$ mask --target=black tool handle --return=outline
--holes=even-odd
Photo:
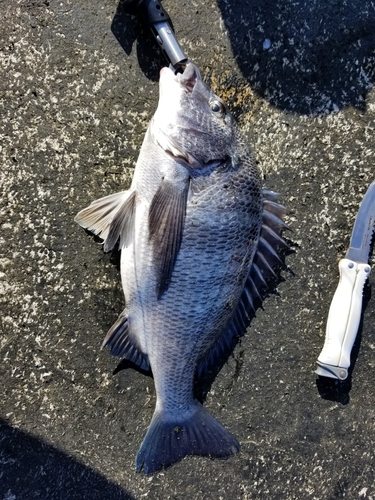
[[[150,25],[158,22],[165,21],[170,21],[170,18],[159,0],[125,0],[123,4],[125,12],[132,15],[138,15],[144,23]]]
[[[160,0],[124,0],[124,9],[126,13],[139,16],[143,23],[147,24],[150,28],[169,63],[177,70],[187,62],[187,58],[179,44],[172,29],[170,17],[161,4]]]

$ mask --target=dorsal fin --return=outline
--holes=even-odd
[[[262,225],[257,250],[255,254],[249,275],[246,281],[241,297],[228,326],[221,337],[197,366],[197,384],[209,371],[224,363],[232,351],[239,338],[243,336],[249,323],[249,318],[256,308],[254,304],[264,299],[264,291],[268,288],[267,280],[276,275],[274,268],[282,263],[277,250],[289,248],[282,236],[282,230],[289,229],[282,219],[285,213],[285,207],[277,203],[277,193],[263,189],[264,200]]]

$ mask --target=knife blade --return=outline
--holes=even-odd
[[[375,226],[375,180],[369,187],[363,199],[356,217],[348,250],[344,258],[340,260],[339,265],[340,280],[332,300],[328,316],[324,346],[318,358],[316,373],[321,376],[342,380],[347,379],[351,351],[357,334],[360,321],[362,307],[363,287],[372,270],[368,263],[372,237]]]

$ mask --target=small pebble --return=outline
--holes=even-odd
[[[271,46],[271,42],[270,39],[265,39],[263,43],[263,48],[264,50],[268,50]]]

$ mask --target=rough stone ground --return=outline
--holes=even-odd
[[[323,0],[299,1],[235,0],[164,2],[182,45],[217,92],[227,100],[257,157],[267,186],[282,193],[292,231],[289,235],[293,250],[276,291],[266,299],[244,338],[214,382],[206,401],[207,408],[238,437],[243,451],[225,462],[192,456],[151,478],[134,472],[133,461],[152,414],[155,399],[152,379],[130,369],[113,374],[119,361],[99,349],[104,335],[124,306],[118,268],[93,240],[72,222],[75,213],[96,198],[128,187],[147,124],[155,109],[158,95],[157,75],[162,62],[148,36],[135,21],[124,16],[116,0],[1,0],[0,39],[1,166],[0,247],[0,291],[1,313],[0,352],[0,500],[57,499],[260,499],[375,499],[374,449],[375,435],[375,306],[371,296],[374,277],[366,287],[362,324],[354,351],[352,375],[345,383],[316,380],[314,364],[323,344],[328,308],[338,280],[338,260],[344,255],[358,206],[374,174],[375,155],[374,134],[375,105],[374,78],[375,18],[374,3],[368,0]]]

